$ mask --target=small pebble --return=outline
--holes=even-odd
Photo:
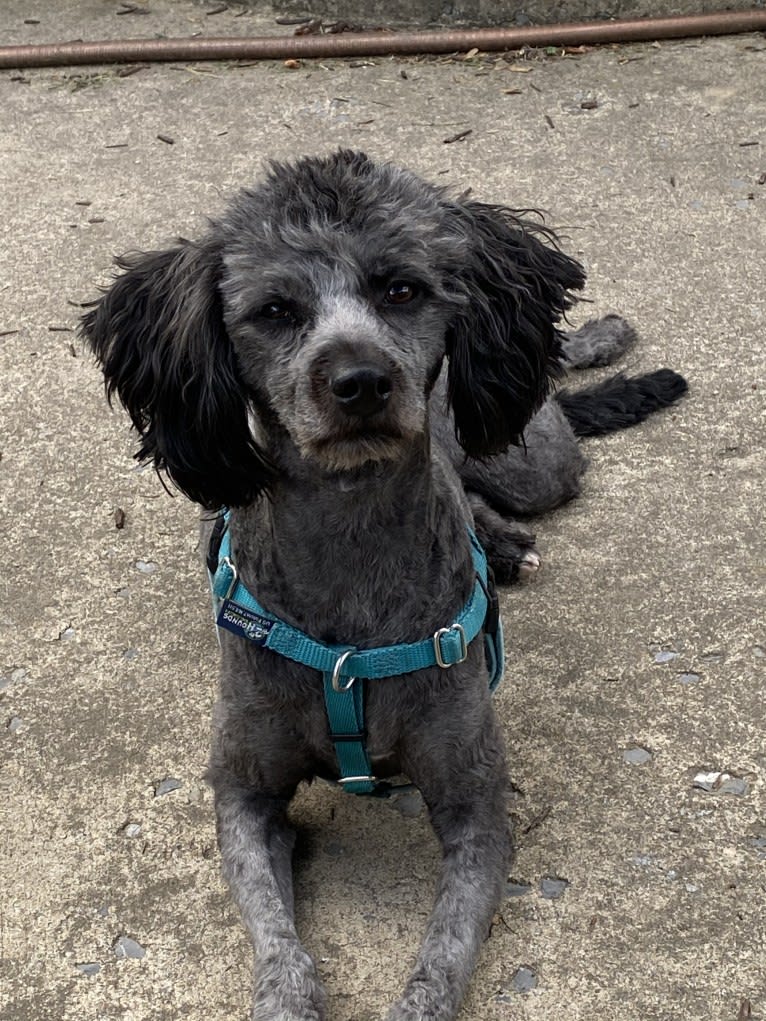
[[[729,777],[720,784],[718,791],[724,794],[731,794],[737,796],[743,796],[747,794],[749,789],[749,785],[747,779],[739,777]]]
[[[7,729],[12,733],[18,733],[23,726],[23,719],[17,716],[13,716],[9,721],[7,725]]]
[[[748,792],[749,786],[747,779],[742,777],[737,777],[727,772],[719,771],[698,772],[694,777],[692,783],[693,787],[710,793],[729,794],[740,796],[744,795]]]
[[[653,757],[652,753],[646,749],[641,747],[633,747],[623,752],[623,761],[632,765],[640,765],[645,764],[651,761]]]
[[[138,571],[145,574],[150,574],[156,572],[159,566],[154,562],[149,561],[137,560],[134,565]]]
[[[134,959],[140,959],[146,956],[146,950],[137,942],[130,937],[122,936],[115,941],[114,950],[115,956],[119,959],[129,958]]]
[[[520,966],[514,974],[511,980],[511,986],[513,990],[519,993],[525,993],[535,989],[538,983],[537,976],[534,970],[527,966]]]
[[[684,685],[690,685],[696,683],[700,680],[700,675],[694,672],[684,672],[678,674],[677,678],[680,683]]]
[[[570,884],[567,880],[555,877],[545,876],[541,878],[540,889],[541,894],[544,899],[557,899],[561,898]]]
[[[180,789],[182,786],[182,781],[176,778],[168,777],[159,782],[155,787],[155,797],[159,797]]]
[[[655,663],[662,664],[672,661],[679,656],[678,652],[671,650],[662,650],[654,653],[654,659]]]
[[[87,976],[92,976],[98,974],[101,969],[101,965],[97,962],[92,962],[88,963],[76,964],[77,969],[83,974]]]
[[[128,823],[122,828],[121,833],[128,838],[135,838],[141,835],[142,831],[141,825],[136,823]]]
[[[124,651],[122,655],[122,659],[129,661],[131,661],[137,658],[139,654],[138,650],[133,648],[129,648]]]

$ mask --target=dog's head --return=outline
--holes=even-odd
[[[585,280],[581,266],[558,251],[551,233],[501,207],[451,198],[407,171],[373,162],[362,153],[341,151],[326,159],[306,158],[293,165],[275,164],[259,188],[242,191],[199,243],[183,241],[168,251],[124,257],[118,263],[123,272],[83,319],[83,330],[102,364],[110,397],[116,391],[143,439],[137,457],[154,460],[193,499],[209,507],[250,503],[273,481],[284,444],[328,471],[349,471],[371,462],[397,459],[428,428],[427,402],[446,355],[457,438],[469,456],[485,457],[518,441],[526,424],[545,397],[559,361],[555,324]]]

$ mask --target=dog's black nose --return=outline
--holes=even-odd
[[[364,365],[341,373],[331,381],[331,390],[339,407],[347,414],[363,417],[369,416],[382,410],[391,396],[393,385],[390,376],[376,366]]]

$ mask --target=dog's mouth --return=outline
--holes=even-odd
[[[329,435],[313,438],[305,447],[304,454],[330,471],[348,471],[360,468],[367,464],[401,460],[408,445],[407,438],[402,430],[390,428],[384,430],[361,426],[354,431],[346,430],[341,434]]]

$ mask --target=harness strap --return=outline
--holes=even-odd
[[[338,691],[334,685],[332,673],[323,673],[325,702],[331,733],[341,777],[339,782],[347,792],[361,794],[374,793],[378,782],[372,774],[371,764],[366,746],[366,735],[364,721],[364,685],[352,678],[349,686]]]
[[[255,644],[322,672],[327,714],[344,790],[359,794],[387,794],[392,786],[373,777],[367,748],[364,721],[364,680],[390,677],[437,665],[445,669],[466,659],[469,644],[484,628],[486,657],[490,673],[490,690],[494,691],[503,674],[503,637],[493,576],[484,552],[473,531],[468,528],[476,580],[468,601],[452,623],[422,641],[360,650],[347,646],[329,645],[318,641],[265,610],[239,579],[231,554],[231,536],[228,528],[229,512],[225,511],[216,520],[208,553],[208,565],[215,617],[218,626]]]
[[[212,578],[213,597],[218,601],[217,623],[221,627],[280,654],[324,673],[335,669],[339,656],[350,647],[330,645],[318,641],[265,610],[240,580],[230,554],[230,535],[227,529],[221,544],[219,564]],[[485,581],[477,581],[468,601],[453,623],[423,641],[353,651],[353,655],[344,661],[342,676],[369,679],[379,679],[413,671],[434,665],[447,667],[463,660],[467,653],[467,647],[483,626],[488,606]],[[486,556],[471,531],[473,559],[478,578],[487,579]]]

